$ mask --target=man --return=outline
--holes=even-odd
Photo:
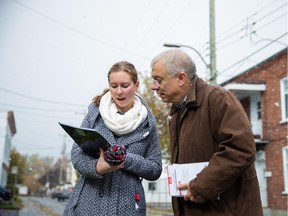
[[[153,59],[151,63],[153,81],[151,88],[156,91],[161,98],[163,102],[172,103],[170,114],[169,128],[171,141],[172,163],[180,163],[178,164],[210,161],[208,165],[195,178],[184,184],[179,184],[179,189],[188,189],[187,195],[183,197],[172,197],[173,212],[176,216],[185,215],[202,216],[218,215],[225,216],[263,216],[258,181],[254,165],[255,155],[255,144],[249,121],[245,113],[241,104],[233,94],[221,87],[209,85],[197,76],[195,64],[189,56],[181,50],[173,49],[161,53]]]

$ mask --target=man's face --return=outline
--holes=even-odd
[[[172,76],[167,73],[162,61],[157,61],[152,68],[152,76],[154,80],[152,84],[151,85],[151,89],[156,91],[159,96],[162,100],[163,102],[170,103],[178,103],[180,99],[179,98],[179,93],[180,89],[178,85],[179,80],[177,75]]]

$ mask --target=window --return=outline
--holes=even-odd
[[[261,115],[261,102],[257,102],[257,120],[260,120],[262,116]]]
[[[156,189],[156,183],[154,182],[149,182],[148,185],[148,190],[151,191],[155,191]]]
[[[280,83],[281,99],[281,118],[282,122],[284,122],[288,121],[288,77],[284,77],[286,78],[281,79]]]
[[[284,189],[283,194],[288,194],[288,147],[286,146],[282,148],[283,158],[283,166],[284,182]]]

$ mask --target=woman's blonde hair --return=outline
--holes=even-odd
[[[137,71],[135,67],[132,63],[125,61],[122,61],[115,63],[110,69],[108,73],[108,82],[110,82],[110,75],[111,73],[123,71],[127,73],[131,76],[132,79],[134,84],[136,84],[138,81],[138,75]],[[107,93],[109,90],[110,89],[106,88],[101,95],[98,95],[93,98],[93,100],[92,100],[95,105],[99,105],[100,103],[100,101],[103,95]]]

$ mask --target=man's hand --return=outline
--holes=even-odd
[[[179,183],[178,185],[178,189],[183,190],[187,190],[187,194],[184,196],[184,200],[186,201],[190,200],[191,201],[196,202],[196,201],[190,191],[189,186],[189,182],[185,183]]]

